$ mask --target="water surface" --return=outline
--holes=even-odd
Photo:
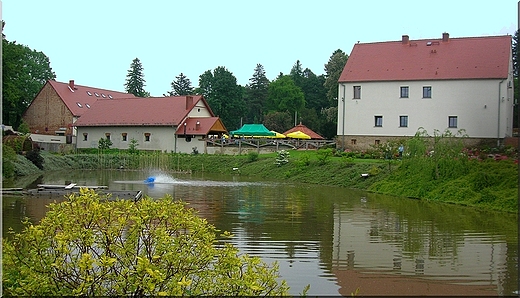
[[[256,180],[242,176],[190,175],[156,172],[155,171],[73,171],[47,174],[11,187],[34,187],[38,184],[52,184],[105,185],[114,190],[140,190],[151,197],[159,198],[167,194],[187,202],[219,229],[229,231],[236,236],[231,241],[244,253],[260,256],[265,262],[279,262],[281,276],[291,288],[291,294],[298,295],[305,285],[310,284],[309,295],[338,295],[349,296],[357,290],[359,295],[511,295],[518,293],[518,219],[516,214],[483,211],[471,208],[380,195],[342,188]],[[35,223],[45,214],[47,204],[62,198],[3,197],[3,233],[9,227],[21,230],[20,219],[26,215]],[[152,175],[156,183],[148,184],[144,181]]]

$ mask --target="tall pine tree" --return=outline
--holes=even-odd
[[[144,90],[145,85],[145,81],[144,77],[142,64],[138,58],[135,58],[132,62],[128,71],[125,86],[125,91],[139,97],[145,97],[149,94]]]
[[[329,105],[332,107],[337,105],[337,102],[339,86],[338,80],[348,59],[348,55],[343,52],[343,51],[339,49],[334,51],[327,64],[325,64],[324,69],[326,73],[326,79],[324,85],[327,90],[327,97],[329,101]]]
[[[249,83],[246,87],[246,95],[245,99],[247,107],[246,123],[262,123],[265,110],[265,105],[268,96],[269,80],[266,76],[264,68],[261,64],[257,64],[252,77],[249,79]]]
[[[172,91],[168,91],[169,96],[179,96],[190,95],[194,93],[194,88],[193,88],[190,80],[182,73],[180,73],[177,77],[176,75],[176,80],[171,82]]]

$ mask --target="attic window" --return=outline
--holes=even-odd
[[[91,106],[87,103],[87,104],[84,105],[86,106],[89,110]]]
[[[114,98],[110,95],[107,96],[111,99]]]
[[[106,98],[106,95],[103,93],[101,93],[101,96],[104,98]]]
[[[99,97],[99,94],[96,92],[94,93],[96,97]]]
[[[86,91],[86,93],[90,96],[92,96],[92,93],[90,91]]]
[[[78,107],[82,108],[82,104],[79,102],[77,102]]]

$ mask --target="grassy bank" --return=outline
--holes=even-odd
[[[374,192],[441,202],[458,204],[508,212],[516,212],[518,208],[518,166],[512,160],[499,160],[437,159],[433,157],[413,158],[404,158],[403,160],[365,159],[319,150],[321,151],[290,151],[288,162],[280,165],[276,165],[277,153],[257,155],[253,153],[239,156],[221,155],[196,155],[159,153],[135,155],[125,154],[81,154],[59,155],[43,152],[43,171],[51,171],[69,169],[115,169],[119,168],[132,169],[148,168],[169,171],[186,171],[244,175],[274,180],[337,186],[367,190]],[[18,176],[37,173],[42,171],[22,156],[18,156],[18,160],[15,164],[15,171]]]

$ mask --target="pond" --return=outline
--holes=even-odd
[[[518,216],[514,214],[491,212],[460,206],[432,203],[405,198],[400,198],[341,188],[316,185],[306,185],[254,179],[238,175],[182,174],[155,172],[110,170],[106,171],[73,171],[49,173],[39,177],[27,177],[5,187],[35,188],[37,184],[51,184],[106,185],[112,190],[139,190],[156,199],[168,194],[187,202],[218,229],[230,232],[236,236],[231,240],[243,253],[260,256],[266,262],[279,262],[281,276],[291,288],[291,294],[298,295],[308,283],[311,287],[307,295],[349,296],[353,293],[363,295],[518,295]],[[10,227],[19,232],[21,228],[20,220],[27,215],[35,224],[43,217],[50,202],[62,200],[58,198],[3,196],[3,234]],[[151,176],[155,177],[155,184],[145,184],[144,180]]]

